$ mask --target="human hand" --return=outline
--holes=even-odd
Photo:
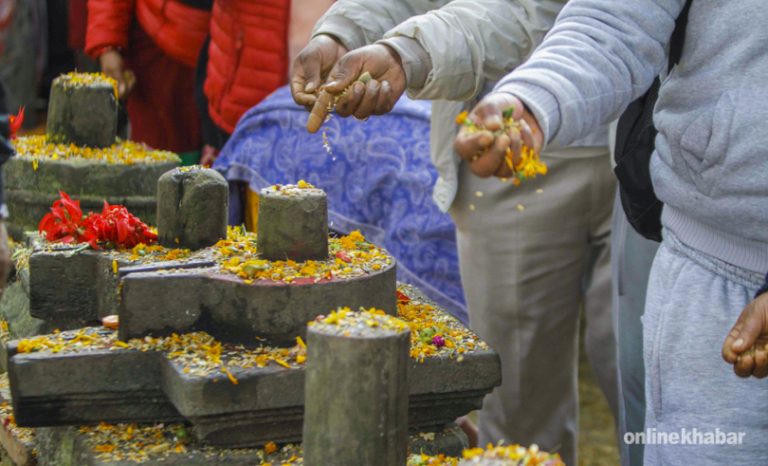
[[[117,82],[118,90],[118,98],[123,99],[129,94],[135,85],[136,81],[135,74],[130,70],[126,70],[123,57],[117,50],[109,49],[99,56],[99,62],[103,73]]]
[[[460,130],[454,143],[455,150],[470,166],[472,172],[481,177],[495,176],[505,178],[512,177],[514,173],[513,166],[520,162],[523,148],[528,147],[538,154],[543,144],[543,135],[535,118],[515,96],[505,93],[492,93],[480,101],[469,114],[468,118],[479,130],[463,126]],[[505,121],[510,118],[519,124],[505,127]],[[508,150],[512,153],[511,164],[506,161]]]
[[[306,107],[309,111],[317,100],[317,95],[321,84],[338,61],[348,50],[332,36],[321,34],[311,39],[304,49],[300,52],[293,64],[293,72],[291,78],[291,93],[296,103]]]
[[[218,157],[219,153],[219,150],[212,146],[205,143],[201,151],[201,157],[199,163],[201,166],[210,168]]]
[[[344,55],[333,68],[329,75],[329,82],[324,85],[308,119],[307,128],[310,132],[315,132],[321,127],[327,116],[332,101],[335,105],[335,110],[338,115],[344,117],[352,115],[359,119],[364,119],[370,116],[389,113],[406,89],[406,75],[399,56],[394,50],[384,44],[374,44],[354,50]]]
[[[726,362],[733,364],[735,373],[741,377],[753,376],[760,378],[768,377],[768,293],[763,293],[746,306],[726,338],[722,350],[722,355]]]

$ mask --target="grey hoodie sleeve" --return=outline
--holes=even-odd
[[[385,34],[382,42],[396,49],[403,56],[419,56],[412,44],[420,44],[429,60],[420,59],[421,68],[411,68],[411,74],[422,79],[409,79],[409,95],[413,98],[455,100],[465,101],[477,97],[489,83],[495,82],[527,58],[553,23],[566,0],[455,0],[439,9],[408,19]]]
[[[502,79],[494,90],[514,94],[528,106],[537,118],[547,142],[565,145],[617,117],[629,103],[643,93],[666,64],[666,46],[685,0],[571,0],[563,9],[554,26],[542,44],[525,64]]]

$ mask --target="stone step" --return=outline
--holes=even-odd
[[[18,353],[18,342],[10,342],[8,366],[17,420],[22,426],[41,426],[91,424],[100,422],[171,421],[185,418],[193,424],[198,438],[205,443],[223,446],[251,446],[271,440],[283,442],[298,441],[301,437],[303,402],[304,369],[302,365],[255,367],[245,369],[231,368],[236,385],[221,371],[198,375],[185,373],[185,364],[177,360],[169,360],[161,352],[126,349],[96,349],[79,353],[55,353],[46,352]],[[488,348],[465,353],[461,360],[439,357],[426,358],[423,362],[411,359],[409,367],[410,392],[409,425],[412,430],[434,430],[481,406],[483,396],[501,382],[498,355]]]

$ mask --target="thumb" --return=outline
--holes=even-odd
[[[766,316],[762,309],[756,307],[753,312],[744,314],[739,320],[733,328],[730,334],[733,340],[731,346],[732,350],[737,353],[741,353],[752,347],[763,332],[768,330],[766,323]]]
[[[335,95],[341,93],[356,81],[362,72],[363,62],[362,58],[354,52],[350,52],[343,56],[334,67],[329,74],[329,80],[324,87],[327,92]]]

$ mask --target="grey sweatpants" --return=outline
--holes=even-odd
[[[649,466],[721,466],[768,466],[768,380],[739,379],[721,356],[721,347],[728,332],[763,281],[762,274],[747,271],[705,255],[682,244],[670,232],[665,232],[664,239],[651,269],[644,318],[644,357],[646,373],[646,431],[656,444],[646,444],[644,465]],[[741,445],[670,445],[671,435],[676,433],[680,444],[683,435],[687,435],[686,442],[707,443],[710,436],[713,442],[735,440],[741,432]],[[700,436],[691,437],[694,428]]]
[[[501,355],[503,384],[486,397],[479,419],[480,442],[535,443],[545,449],[559,451],[568,465],[576,464],[578,396],[577,373],[579,308],[584,298],[585,283],[591,281],[585,304],[587,317],[586,350],[599,383],[615,412],[617,401],[615,339],[611,317],[609,239],[615,184],[606,148],[577,148],[545,153],[550,173],[515,187],[495,179],[480,180],[463,167],[460,174],[459,193],[451,211],[456,225],[462,279],[472,329]]]

